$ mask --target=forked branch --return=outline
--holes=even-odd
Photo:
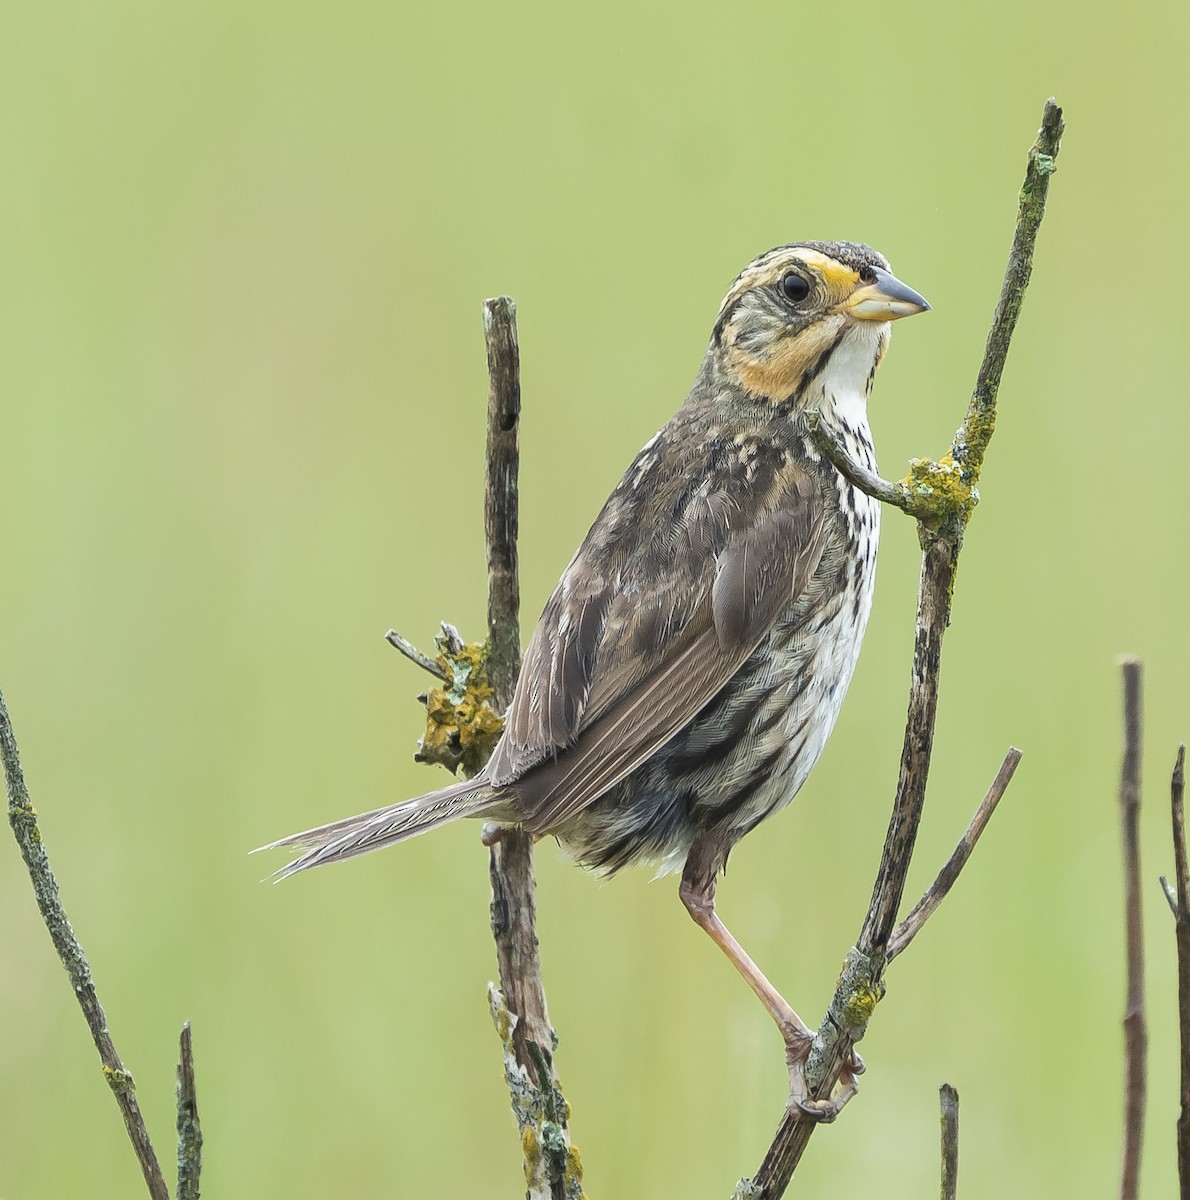
[[[967,412],[946,456],[941,461],[915,460],[909,477],[898,485],[874,480],[857,466],[821,426],[816,433],[818,443],[840,472],[859,488],[916,516],[923,550],[910,695],[896,797],[870,906],[855,946],[848,953],[837,989],[818,1032],[808,1070],[816,1098],[827,1098],[837,1081],[842,1063],[865,1032],[867,1021],[884,990],[883,978],[924,803],[937,706],[942,639],[949,623],[958,554],[977,495],[976,487],[994,425],[999,382],[1032,267],[1034,248],[1063,131],[1061,110],[1052,99],[1046,103],[1039,134],[1029,154],[1016,225],[1000,296]],[[787,1109],[755,1178],[738,1186],[736,1195],[775,1200],[783,1194],[817,1125]]]
[[[39,910],[59,957],[69,977],[100,1058],[103,1074],[114,1096],[152,1200],[169,1200],[169,1191],[137,1100],[133,1078],[118,1054],[91,975],[91,969],[63,907],[56,878],[53,874],[21,767],[18,748],[4,700],[0,694],[0,750],[8,797],[8,818],[30,876]]]

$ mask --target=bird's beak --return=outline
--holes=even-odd
[[[843,305],[852,317],[863,320],[889,321],[929,310],[930,306],[924,298],[887,271],[874,269],[875,282],[856,289]]]

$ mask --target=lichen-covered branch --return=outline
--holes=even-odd
[[[806,1072],[815,1099],[826,1099],[834,1088],[846,1056],[866,1032],[867,1023],[885,990],[883,979],[889,940],[901,899],[924,802],[937,701],[941,640],[948,622],[950,596],[957,548],[949,538],[939,537],[927,542],[923,555],[910,700],[897,794],[871,903],[856,944],[848,953],[833,997],[816,1037]],[[774,1200],[783,1195],[817,1125],[789,1108],[783,1114],[773,1140],[752,1183],[758,1200]]]
[[[18,748],[4,700],[0,694],[0,750],[7,788],[9,821],[27,867],[41,915],[59,957],[66,970],[101,1059],[103,1073],[119,1107],[128,1135],[153,1200],[169,1200],[169,1192],[137,1101],[132,1075],[123,1065],[110,1034],[85,955],[64,910],[20,764]]]
[[[1036,240],[1045,211],[1050,183],[1054,173],[1064,127],[1062,110],[1052,98],[1046,102],[1037,138],[1029,153],[1025,178],[1019,196],[1018,216],[1001,291],[985,347],[985,351],[964,421],[953,440],[952,457],[968,486],[975,487],[981,474],[983,459],[995,426],[998,389],[1027,286],[1031,278]]]
[[[405,656],[441,681],[420,697],[427,709],[426,727],[415,759],[474,776],[488,760],[502,731],[503,715],[512,699],[520,666],[518,548],[518,493],[520,401],[519,356],[514,303],[508,296],[485,300],[483,314],[489,376],[484,522],[488,575],[488,636],[485,644],[466,643],[453,626],[443,623],[435,658],[420,651],[407,639],[390,629],[385,638]],[[489,1004],[505,1051],[505,1076],[522,1143],[528,1200],[582,1200],[581,1163],[569,1140],[568,1111],[552,1062],[557,1041],[548,1013],[540,966],[531,837],[518,830],[500,830],[490,844],[491,919],[500,983],[489,988]]]
[[[815,439],[832,463],[857,487],[884,502],[894,505],[925,524],[952,522],[952,536],[959,537],[979,498],[977,487],[986,451],[995,427],[997,394],[1008,352],[1032,271],[1035,246],[1064,129],[1061,109],[1052,98],[1045,105],[1038,136],[1029,153],[1025,177],[1019,196],[1018,215],[1003,282],[967,412],[953,439],[949,453],[937,461],[925,458],[911,460],[909,474],[902,480],[891,484],[849,460],[842,448],[820,426],[814,430]]]
[[[818,439],[831,460],[857,486],[916,515],[923,552],[910,692],[898,787],[871,903],[855,946],[848,953],[836,992],[816,1037],[807,1072],[816,1099],[830,1096],[844,1061],[865,1031],[868,1018],[884,993],[884,972],[923,808],[937,706],[942,638],[949,623],[956,567],[966,525],[977,497],[975,488],[995,422],[998,385],[1032,265],[1032,257],[1063,128],[1061,109],[1051,99],[1044,107],[1041,130],[1029,156],[1005,278],[967,415],[943,461],[915,460],[909,478],[900,485],[873,484],[819,428]],[[817,1124],[787,1109],[755,1178],[740,1185],[736,1195],[774,1200],[783,1195]]]
[[[497,706],[495,687],[488,673],[489,657],[486,644],[465,643],[456,628],[444,622],[441,635],[434,640],[439,655],[433,662],[443,683],[430,688],[419,696],[426,709],[426,724],[415,755],[416,762],[442,765],[453,773],[461,770],[465,777],[474,777],[490,756],[503,728],[502,710]]]
[[[528,1200],[578,1200],[583,1195],[580,1157],[569,1143],[569,1109],[560,1091],[553,1063],[556,1038],[548,1016],[535,925],[535,891],[531,836],[519,831],[505,831],[491,847],[490,870],[492,889],[491,920],[500,976],[500,991],[492,996],[493,1013],[506,1048],[506,1077],[522,1139]],[[490,384],[488,409],[485,502],[485,536],[489,577],[487,673],[498,709],[504,712],[512,698],[520,663],[519,588],[517,551],[520,390],[515,305],[509,297],[501,297],[484,302],[484,323]]]

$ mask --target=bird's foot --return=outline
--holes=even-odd
[[[866,1070],[863,1060],[854,1048],[850,1050],[839,1075],[840,1091],[829,1098],[819,1099],[811,1097],[806,1074],[806,1068],[813,1042],[813,1035],[808,1031],[792,1030],[786,1032],[786,1056],[790,1080],[788,1107],[804,1118],[825,1124],[833,1122],[845,1106],[858,1092],[857,1076]]]
[[[490,848],[503,840],[506,835],[517,831],[521,827],[502,824],[493,821],[485,821],[482,827],[480,840],[483,845]],[[539,833],[531,834],[534,846],[547,835]]]

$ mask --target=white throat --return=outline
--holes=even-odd
[[[891,326],[887,322],[863,321],[852,327],[831,355],[816,383],[818,393],[811,405],[821,413],[823,421],[838,432],[856,434],[867,429],[867,399],[876,364],[882,355],[891,334]]]

